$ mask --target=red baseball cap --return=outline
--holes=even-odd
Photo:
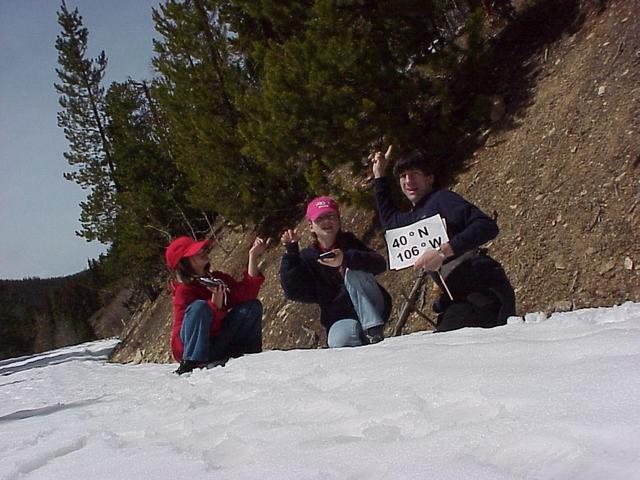
[[[187,236],[182,236],[173,240],[168,246],[165,252],[166,264],[171,270],[175,269],[182,258],[193,256],[211,243],[211,240],[207,240],[197,241]]]
[[[338,205],[331,197],[324,196],[314,198],[307,206],[306,214],[307,218],[311,221],[315,221],[318,217],[325,213],[333,212],[332,213],[340,214]]]

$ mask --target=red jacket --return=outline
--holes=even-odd
[[[183,344],[180,338],[180,333],[185,312],[189,305],[196,300],[206,300],[213,313],[209,336],[214,337],[220,332],[224,318],[229,310],[240,303],[256,298],[261,286],[264,281],[264,276],[252,277],[245,271],[243,279],[239,282],[223,272],[213,272],[212,276],[223,280],[230,290],[228,297],[227,305],[222,309],[217,308],[211,301],[211,291],[199,283],[185,284],[177,282],[172,282],[173,318],[173,323],[171,337],[171,345],[173,357],[178,361],[182,361],[183,349]]]

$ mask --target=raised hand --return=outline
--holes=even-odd
[[[267,248],[270,242],[263,239],[257,236],[252,246],[249,251],[248,274],[252,277],[256,277],[260,275],[260,272],[258,268],[258,259],[264,252]]]
[[[283,245],[286,246],[291,243],[294,243],[299,241],[299,237],[297,233],[297,229],[289,229],[284,231],[282,235],[280,240]]]
[[[385,154],[379,151],[372,155],[372,166],[375,179],[376,178],[384,177],[386,172],[387,167],[391,161],[392,147],[393,148],[390,144]]]
[[[250,247],[249,254],[251,256],[260,257],[264,252],[267,248],[270,242],[268,240],[266,241],[260,237],[256,237],[251,248]]]

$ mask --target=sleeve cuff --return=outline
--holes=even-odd
[[[384,177],[374,178],[374,188],[379,191],[380,190],[384,190],[388,183],[387,182],[387,176],[382,176]]]
[[[214,321],[221,321],[226,315],[226,311],[215,306],[213,302],[209,299],[207,302],[211,308]]]
[[[249,270],[245,270],[244,277],[247,281],[256,283],[259,282],[263,282],[265,278],[262,272],[259,272],[257,276],[251,276],[248,271]]]
[[[300,253],[299,246],[299,242],[293,242],[286,245],[286,253],[293,254],[298,254]]]

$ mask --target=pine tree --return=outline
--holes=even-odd
[[[214,209],[235,220],[260,219],[267,212],[282,212],[317,189],[327,187],[327,174],[337,166],[346,163],[361,169],[361,160],[384,135],[406,143],[420,135],[419,111],[434,88],[410,68],[430,54],[432,45],[441,35],[437,21],[444,7],[435,1],[407,0],[380,2],[369,0],[307,0],[303,2],[278,2],[271,0],[169,0],[153,15],[162,38],[154,44],[157,54],[154,63],[160,75],[158,97],[167,116],[176,146],[176,161],[179,169],[187,174],[192,185],[188,198],[195,207]]]
[[[160,38],[156,43],[157,95],[174,142],[176,167],[187,175],[190,185],[187,199],[195,207],[217,211],[238,222],[262,219],[270,213],[291,210],[307,196],[337,185],[328,176],[338,166],[348,164],[355,170],[364,168],[362,161],[370,151],[387,142],[409,147],[431,146],[439,156],[448,148],[459,129],[452,115],[457,90],[447,85],[455,74],[473,78],[463,66],[475,67],[468,57],[473,48],[456,47],[451,41],[456,32],[448,18],[456,4],[447,0],[305,0],[301,2],[280,2],[273,0],[168,0],[153,15]]]
[[[410,70],[411,66],[429,54],[429,47],[439,35],[433,19],[439,10],[432,2],[398,0],[393,2],[316,0],[306,18],[302,34],[293,35],[281,43],[271,42],[263,58],[260,87],[247,92],[244,102],[248,109],[241,129],[245,143],[244,150],[271,168],[286,165],[305,174],[312,187],[323,184],[318,173],[326,175],[338,165],[349,164],[356,169],[361,168],[362,160],[386,134],[389,140],[408,144],[420,135],[421,124],[415,111],[419,109],[422,99],[431,93],[430,84]]]
[[[157,55],[153,62],[160,75],[154,91],[169,124],[178,168],[188,176],[191,185],[188,193],[191,204],[204,210],[222,211],[231,215],[240,195],[250,191],[252,187],[246,180],[247,162],[240,154],[235,131],[238,115],[235,103],[235,91],[242,85],[242,79],[231,63],[227,49],[226,31],[216,22],[217,9],[216,2],[190,0],[185,2],[170,1],[153,12],[157,30],[163,37],[154,44]]]
[[[106,111],[109,119],[107,130],[111,142],[113,158],[122,188],[115,197],[119,210],[115,224],[115,236],[110,250],[111,262],[117,264],[121,273],[142,286],[148,286],[162,268],[162,253],[171,237],[188,233],[193,226],[202,227],[203,218],[197,221],[196,217],[202,215],[187,206],[185,196],[188,187],[185,176],[176,170],[172,156],[172,147],[166,133],[161,113],[154,101],[146,84],[131,80],[121,83],[114,82],[110,87],[105,98]]]
[[[87,58],[88,34],[77,8],[70,12],[64,0],[58,13],[58,22],[62,30],[56,40],[56,46],[60,68],[55,69],[61,82],[54,85],[60,96],[59,103],[63,110],[58,113],[58,125],[64,129],[65,136],[69,143],[69,150],[63,154],[73,169],[64,175],[67,180],[73,181],[89,192],[86,201],[80,203],[82,231],[76,233],[88,240],[96,240],[107,242],[113,239],[113,226],[118,210],[114,198],[115,193],[121,189],[118,183],[109,140],[105,128],[104,89],[101,85],[107,64],[107,59],[103,50],[95,59]]]

